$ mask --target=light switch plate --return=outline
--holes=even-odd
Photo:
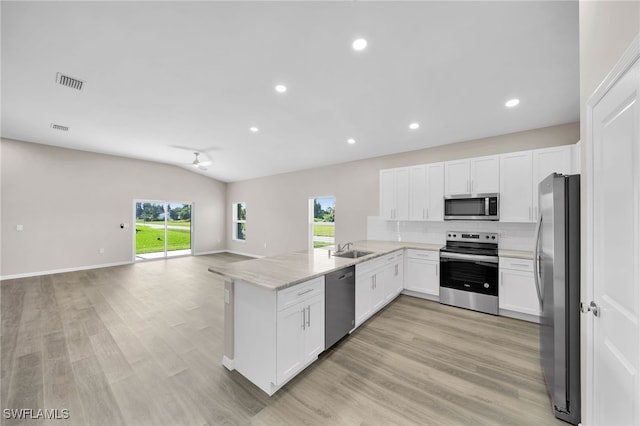
[[[23,225],[19,224],[17,225],[16,226],[16,231],[23,231],[24,228]]]

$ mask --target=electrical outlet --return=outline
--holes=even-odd
[[[16,226],[16,231],[20,231],[19,232],[23,231],[24,228],[23,225],[19,224],[17,225]]]

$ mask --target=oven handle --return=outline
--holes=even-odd
[[[458,259],[475,261],[493,263],[499,263],[499,257],[497,256],[473,255],[469,254],[456,253],[444,252],[440,252],[440,258]]]

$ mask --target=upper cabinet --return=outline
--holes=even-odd
[[[444,163],[433,163],[424,165],[414,166],[409,168],[409,220],[443,220],[444,173]]]
[[[499,156],[489,156],[476,158],[444,162],[445,180],[445,189],[444,194],[448,196],[455,195],[492,193],[499,192]]]
[[[572,162],[573,150],[572,145],[504,154],[500,156],[500,222],[536,222],[539,214],[538,205],[538,183],[553,172],[567,174],[573,172]]]
[[[397,169],[388,169],[380,171],[380,216],[385,219],[390,220],[409,220],[409,168],[399,168]]]

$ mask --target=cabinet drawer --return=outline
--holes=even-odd
[[[316,278],[279,291],[277,295],[277,309],[280,311],[293,305],[300,301],[316,295],[324,293],[324,276]]]
[[[439,261],[439,251],[433,251],[414,249],[407,249],[407,254],[408,258],[413,259],[419,259]]]
[[[370,272],[375,271],[385,266],[387,262],[385,257],[381,257],[383,258],[378,258],[364,262],[356,264],[356,277],[361,274],[366,274]]]
[[[526,259],[508,258],[501,257],[499,260],[499,267],[502,269],[517,270],[522,271],[526,271],[533,272],[533,260]]]

